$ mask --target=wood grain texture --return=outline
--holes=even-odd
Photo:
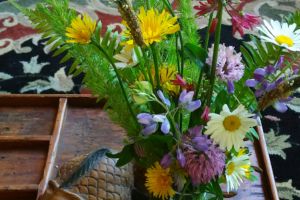
[[[16,136],[0,136],[0,142],[49,142],[51,137],[52,136],[42,135],[18,135]]]
[[[57,151],[59,145],[59,141],[61,136],[61,132],[63,127],[63,124],[65,120],[65,116],[67,111],[67,98],[60,98],[59,100],[59,104],[56,119],[54,128],[49,145],[49,149],[48,154],[46,161],[46,165],[45,166],[43,179],[41,181],[38,188],[37,200],[42,195],[46,189],[49,182],[51,178],[54,165],[56,159]]]
[[[38,107],[34,106],[3,106],[2,107],[0,103],[0,136],[26,135],[50,135],[52,134],[55,117],[57,110],[55,107],[47,106]],[[26,101],[25,99],[20,101]]]

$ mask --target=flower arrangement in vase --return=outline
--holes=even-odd
[[[183,199],[187,194],[192,199],[205,199],[206,194],[212,194],[211,200],[225,198],[219,184],[227,184],[227,193],[238,188],[245,178],[253,182],[258,179],[252,174],[253,170],[249,156],[249,151],[244,146],[244,137],[253,141],[253,137],[259,139],[254,127],[258,125],[257,118],[261,110],[271,105],[280,112],[285,112],[287,108],[284,103],[291,100],[291,95],[300,85],[300,79],[294,64],[300,56],[300,16],[298,11],[293,15],[286,16],[282,23],[272,20],[254,29],[254,26],[259,25],[258,16],[237,11],[234,6],[240,2],[229,0],[207,0],[207,4],[201,1],[195,8],[190,7],[191,0],[178,0],[177,16],[168,0],[137,0],[134,4],[129,0],[111,0],[121,14],[126,30],[119,34],[108,27],[106,33],[101,32],[103,23],[94,21],[86,14],[78,15],[75,10],[69,8],[69,0],[44,0],[44,3],[38,3],[35,10],[24,8],[10,0],[9,1],[28,16],[40,33],[44,33],[42,38],[50,37],[46,45],[53,44],[51,51],[56,50],[53,56],[66,53],[61,63],[73,58],[74,62],[69,72],[75,76],[81,73],[85,73],[84,83],[98,97],[98,101],[105,99],[106,103],[104,107],[113,121],[123,127],[127,135],[124,141],[125,146],[120,153],[106,155],[112,158],[118,158],[117,166],[121,166],[133,160],[140,166],[147,168],[145,175],[146,179],[145,185],[152,199]],[[240,47],[240,54],[232,47],[220,43],[223,14],[229,7],[233,10],[229,13],[233,28],[233,34],[244,36],[244,29],[259,30],[261,40],[251,35],[253,45],[246,43]],[[200,39],[196,31],[195,19],[202,16],[209,17],[206,37]],[[213,47],[208,48],[210,34],[215,34]],[[193,9],[197,10],[196,17],[192,13]],[[287,60],[283,56],[293,58]],[[118,35],[122,35],[119,42]]]

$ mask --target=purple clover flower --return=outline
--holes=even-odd
[[[193,97],[194,95],[194,91],[191,91],[187,93],[187,92],[186,88],[185,91],[184,89],[180,95],[179,100],[179,105],[184,105],[184,109],[190,112],[192,112],[197,109],[201,106],[201,102],[202,101],[198,100],[192,102]]]

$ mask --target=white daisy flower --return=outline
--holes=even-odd
[[[122,50],[120,53],[113,56],[116,60],[121,61],[122,62],[115,63],[116,67],[119,69],[121,69],[133,67],[140,63],[139,62],[136,54],[134,50],[132,49],[128,51],[126,51]],[[141,54],[141,50],[139,48],[139,50]]]
[[[271,24],[269,24],[265,19],[264,22],[265,26],[263,25],[260,27],[258,27],[259,30],[263,32],[266,36],[260,36],[264,41],[265,42],[270,42],[276,44],[276,45],[284,47],[292,51],[300,51],[300,30],[295,31],[296,25],[295,23],[291,25],[289,25],[286,23],[282,23],[282,26],[279,21],[277,21],[271,20]]]
[[[243,176],[248,176],[250,175],[246,175],[250,172],[248,170],[250,167],[251,161],[250,163],[249,156],[247,155],[241,155],[239,154],[238,156],[234,157],[226,164],[225,169],[225,175],[227,183],[227,192],[228,192],[234,189],[237,190],[241,182],[243,182],[242,177]]]
[[[250,128],[257,125],[256,119],[248,118],[254,116],[254,114],[250,114],[245,109],[243,105],[239,105],[238,108],[231,112],[226,104],[225,104],[220,114],[210,113],[209,116],[211,117],[207,125],[206,129],[205,134],[212,134],[210,137],[214,139],[214,143],[220,142],[220,148],[230,150],[233,146],[237,152],[240,147],[244,147],[244,143],[243,140],[247,132],[250,132]]]

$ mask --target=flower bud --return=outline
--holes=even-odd
[[[216,18],[215,17],[212,21],[211,27],[210,28],[209,33],[212,34],[215,32],[217,24],[218,24],[218,19]]]
[[[171,153],[167,153],[169,154],[165,154],[162,159],[160,163],[160,164],[163,168],[164,169],[168,168],[172,163],[172,157]]]
[[[152,86],[149,82],[145,81],[140,81],[142,82],[135,82],[135,84],[131,87],[132,89],[130,91],[132,95],[133,99],[137,104],[142,105],[148,102],[151,97],[150,95],[153,93],[152,90]]]
[[[181,167],[184,167],[185,163],[185,159],[184,154],[183,154],[181,149],[179,148],[176,150],[177,154],[177,158],[178,162]]]

